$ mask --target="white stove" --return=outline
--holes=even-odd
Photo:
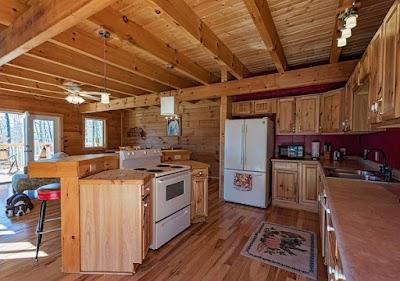
[[[158,249],[174,237],[190,226],[190,203],[191,181],[190,166],[161,163],[161,158],[162,152],[158,149],[147,149],[143,150],[120,151],[120,169],[128,169],[144,173],[151,173],[155,175],[153,182],[152,202],[153,210],[153,242],[150,249]]]

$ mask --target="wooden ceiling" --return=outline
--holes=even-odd
[[[231,80],[239,80],[271,73],[284,72],[312,65],[329,64],[337,9],[346,3],[342,0],[142,0],[57,0],[0,0],[0,93],[37,96],[49,98],[64,99],[68,93],[61,87],[65,81],[77,82],[86,91],[101,91],[104,87],[104,39],[98,35],[99,30],[105,29],[111,33],[111,37],[106,39],[107,89],[113,99],[138,96],[217,83],[221,81],[221,73],[227,70]],[[348,40],[348,45],[339,51],[339,61],[360,58],[394,0],[373,1],[363,0],[359,12],[359,24],[353,31],[354,36]]]

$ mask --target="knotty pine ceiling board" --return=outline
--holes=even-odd
[[[373,37],[376,32],[382,23],[385,16],[394,2],[393,0],[376,1],[372,0],[365,0],[361,2],[361,7],[359,10],[359,16],[357,20],[357,25],[352,31],[352,36],[347,40],[347,44],[342,50],[340,59],[355,58],[360,58],[369,44]]]
[[[203,0],[184,0],[194,11],[213,31],[253,74],[257,74],[267,72],[276,71],[275,66],[257,29],[245,5],[242,0],[225,0],[221,1]]]
[[[333,27],[335,16],[335,12],[338,7],[339,0],[268,0],[272,16],[274,20],[288,63],[290,67],[318,63],[327,63],[329,60],[330,49],[332,38]]]

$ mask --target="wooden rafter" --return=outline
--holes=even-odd
[[[59,46],[52,43],[46,42],[26,53],[26,55],[52,62],[63,66],[71,68],[97,76],[104,79],[104,64],[103,62]],[[164,91],[171,88],[137,75],[131,72],[124,71],[121,69],[111,65],[107,65],[107,81],[112,81],[131,86],[149,92],[157,92]]]
[[[138,57],[131,53],[126,52],[113,46],[107,45],[107,63],[114,66],[139,75],[146,78],[171,87],[177,89],[193,86],[194,82],[176,75],[167,70],[154,65]],[[103,60],[103,43],[98,38],[94,38],[91,34],[75,27],[74,27],[58,35],[49,41],[50,42],[79,53],[93,58]]]
[[[56,93],[46,92],[41,90],[28,88],[17,85],[12,85],[0,83],[0,89],[1,91],[12,92],[30,95],[45,97],[50,98],[63,99],[66,97],[64,96]]]
[[[148,0],[161,8],[164,12],[160,11],[161,15],[165,15],[180,29],[184,32],[190,40],[194,40],[197,44],[199,43],[207,53],[217,60],[218,64],[228,67],[229,71],[238,79],[241,79],[252,76],[250,72],[247,68],[237,57],[218,37],[207,25],[184,1],[178,0]]]
[[[267,1],[263,0],[243,0],[257,28],[278,71],[282,73],[288,69],[288,65],[286,57],[282,46],[270,11]]]
[[[73,26],[77,23],[87,18],[102,9],[116,1],[114,0],[77,0],[73,1],[65,0],[54,1],[48,0],[44,0],[38,2],[24,13],[24,16],[19,17],[12,25],[5,29],[0,34],[0,66],[8,62],[32,49],[58,34]]]
[[[158,94],[151,94],[142,96],[113,100],[107,105],[99,103],[95,103],[82,106],[80,109],[83,113],[97,112],[156,105],[159,104],[160,97],[165,96],[175,96],[181,101],[187,101],[243,94],[247,94],[266,91],[324,84],[347,81],[356,66],[357,61],[348,61],[343,62],[290,71],[283,73],[273,74],[214,84],[179,90],[170,91]]]
[[[208,71],[187,57],[158,38],[117,11],[111,8],[107,8],[90,17],[89,20],[100,26],[102,26],[122,39],[128,42],[141,51],[151,55],[156,58],[160,59],[176,67],[177,70],[197,81],[203,84],[207,84],[218,81],[218,78]]]
[[[15,20],[30,8],[31,7],[22,2],[17,0],[0,0],[0,24],[7,26],[11,25]]]
[[[15,67],[27,70],[32,71],[51,76],[61,78],[68,81],[73,81],[77,82],[81,84],[84,84],[101,87],[100,88],[104,87],[104,78],[96,76],[83,72],[78,71],[70,68],[63,67],[59,65],[46,61],[25,55],[15,59],[11,62],[6,65],[10,66]],[[107,89],[111,89],[115,92],[122,94],[122,96],[126,96],[139,95],[145,93],[145,92],[124,84],[118,83],[114,81],[107,81]],[[118,97],[117,95],[114,96]]]

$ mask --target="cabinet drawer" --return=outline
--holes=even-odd
[[[274,162],[274,166],[273,164],[274,169],[285,170],[290,170],[297,171],[298,167],[298,165],[297,163],[285,162]]]
[[[208,177],[208,169],[206,168],[202,168],[204,169],[193,169],[192,174],[195,177]]]
[[[150,194],[150,182],[145,183],[147,184],[142,185],[142,198],[144,198],[148,195]]]

